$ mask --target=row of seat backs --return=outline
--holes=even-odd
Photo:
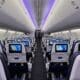
[[[64,39],[58,39],[50,38],[46,38],[42,40],[46,40],[42,42],[46,43],[46,46],[47,52],[51,52],[52,48],[53,47],[55,43],[64,43],[62,44],[66,43],[70,44],[70,40]],[[70,47],[69,46],[69,48],[70,48]]]
[[[5,48],[6,46],[6,45],[12,43],[10,44],[15,43],[20,43],[24,44],[25,47],[27,52],[31,52],[32,50],[32,48],[34,44],[34,38],[29,38],[25,40],[26,39],[22,39],[21,41],[21,38],[17,40],[13,39],[14,40],[6,40],[5,43]]]

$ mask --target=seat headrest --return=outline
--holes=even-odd
[[[80,55],[78,55],[75,60],[73,65],[71,73],[70,78],[69,80],[80,80]]]
[[[4,68],[3,64],[0,58],[0,79],[3,80],[7,80],[7,79]]]

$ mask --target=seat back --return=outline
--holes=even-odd
[[[69,57],[69,65],[70,63],[68,73],[68,78],[69,78],[72,70],[73,64],[74,66],[74,62],[76,58],[76,57],[80,55],[80,41],[77,41],[73,43],[70,56]]]
[[[14,43],[16,42],[12,43],[6,44],[6,52],[8,59],[8,63],[26,63],[26,52],[25,47],[23,43]]]
[[[4,68],[1,60],[0,61],[0,80],[7,80],[7,79]]]
[[[80,45],[80,40],[79,40],[75,42],[74,41],[72,45],[70,57],[74,54],[74,53],[79,51],[79,46],[80,48],[79,43]]]
[[[7,65],[5,58],[1,53],[0,56],[0,80],[10,80],[10,78]]]
[[[70,78],[69,80],[80,80],[80,55],[78,55],[75,60],[73,65],[71,73]]]
[[[51,62],[68,62],[69,57],[70,53],[70,45],[67,43],[54,43],[53,48],[52,46],[51,57]]]

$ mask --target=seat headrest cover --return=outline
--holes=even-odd
[[[71,73],[70,78],[69,80],[80,80],[80,55],[78,55],[75,60],[73,65]]]
[[[0,79],[3,80],[7,80],[4,68],[1,60],[0,61]]]

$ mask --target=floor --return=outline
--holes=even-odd
[[[41,46],[41,42],[39,41],[37,41],[37,48],[35,52],[35,58],[33,60],[33,65],[32,69],[31,80],[47,80],[47,76],[45,64],[45,60],[44,60]]]

